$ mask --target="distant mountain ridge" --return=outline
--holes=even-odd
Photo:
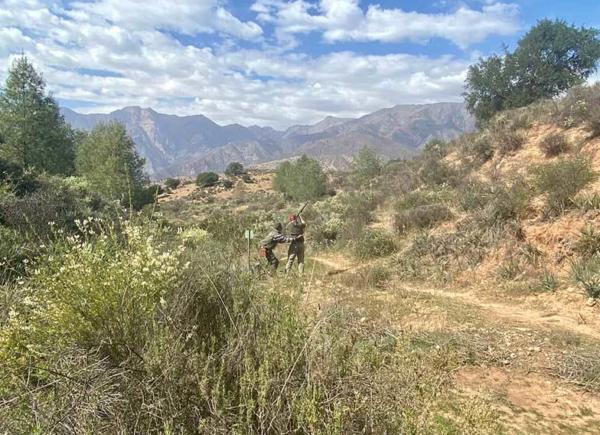
[[[436,103],[421,105],[400,105],[387,109],[383,109],[356,119],[328,117],[316,124],[292,126],[283,131],[257,126],[246,127],[236,124],[221,126],[203,115],[181,116],[162,114],[148,108],[128,107],[106,114],[81,114],[67,108],[60,109],[66,120],[75,128],[89,130],[101,122],[119,121],[123,123],[136,144],[139,154],[146,159],[146,171],[154,179],[180,175],[194,175],[201,171],[209,170],[222,171],[231,161],[238,161],[248,166],[306,154],[318,159],[329,168],[344,168],[360,148],[366,145],[387,159],[412,156],[431,138],[451,139],[474,129],[474,122],[462,103]]]

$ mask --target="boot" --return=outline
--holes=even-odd
[[[299,275],[303,275],[304,271],[304,263],[300,263],[298,266]]]

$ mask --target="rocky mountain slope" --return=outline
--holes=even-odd
[[[439,103],[425,105],[400,105],[355,119],[328,117],[315,125],[293,126],[284,131],[278,131],[268,127],[251,126],[247,127],[236,124],[221,126],[202,115],[182,117],[158,113],[149,108],[129,107],[106,114],[80,114],[67,108],[61,109],[65,118],[73,127],[87,130],[101,122],[118,121],[124,124],[137,145],[138,151],[147,161],[146,169],[151,177],[156,178],[179,175],[193,175],[202,170],[222,170],[230,161],[239,161],[247,165],[257,164],[304,154],[317,158],[329,167],[344,168],[356,152],[367,145],[386,158],[398,158],[412,155],[432,137],[452,138],[473,129],[474,123],[461,103]]]

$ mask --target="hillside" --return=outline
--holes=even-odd
[[[314,125],[302,126],[293,126],[284,131],[255,126],[245,127],[236,124],[220,126],[202,115],[183,117],[161,114],[149,109],[130,107],[107,114],[97,114],[83,115],[68,109],[61,109],[65,118],[73,127],[88,130],[98,123],[114,120],[124,124],[137,145],[138,151],[147,161],[146,171],[154,178],[178,175],[192,176],[201,171],[210,170],[222,171],[230,161],[238,161],[248,166],[305,154],[315,157],[328,166],[340,169],[345,168],[353,155],[364,146],[369,146],[385,158],[395,158],[411,156],[428,140],[434,137],[449,139],[473,129],[473,122],[461,103],[439,103],[428,105],[401,105],[375,112],[357,119],[344,119],[329,117]]]

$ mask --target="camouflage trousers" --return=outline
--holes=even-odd
[[[266,259],[267,261],[270,265],[272,269],[271,273],[275,273],[279,265],[279,260],[275,255],[272,249],[267,248],[266,251]]]
[[[297,260],[299,273],[302,274],[304,270],[304,261],[305,247],[303,241],[295,241],[290,244],[288,251],[288,258],[286,266],[286,272],[289,272],[293,266],[295,260]]]

